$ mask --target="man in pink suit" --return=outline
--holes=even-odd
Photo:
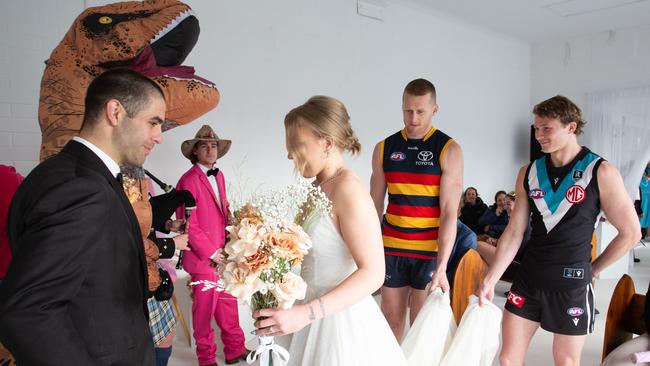
[[[183,268],[191,275],[192,281],[208,280],[219,281],[213,259],[225,243],[225,228],[228,223],[229,209],[223,173],[215,166],[216,160],[226,154],[231,146],[231,140],[219,139],[210,126],[204,124],[197,133],[194,139],[184,141],[181,146],[182,154],[194,164],[180,179],[176,189],[190,191],[196,199],[196,208],[188,220],[189,246],[192,250],[185,252],[182,261]],[[221,330],[221,338],[224,345],[224,352],[227,364],[234,364],[245,358],[247,354],[243,332],[239,324],[237,299],[225,292],[209,291],[202,291],[201,286],[194,286],[192,290],[193,294],[192,317],[196,347],[199,365],[216,365],[216,346],[211,321],[213,317]],[[184,207],[177,210],[177,217],[184,218]]]

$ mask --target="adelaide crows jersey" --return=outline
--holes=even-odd
[[[600,204],[597,171],[603,159],[584,146],[579,154],[566,166],[557,168],[552,166],[549,155],[545,155],[531,163],[526,172],[524,187],[527,193],[531,214],[532,231],[526,255],[523,260],[520,273],[541,288],[575,288],[591,281],[591,240],[597,217],[600,212]]]
[[[438,233],[440,213],[439,200],[439,188],[442,170],[440,161],[447,147],[453,140],[447,135],[433,127],[422,139],[409,139],[405,130],[397,132],[380,143],[380,151],[388,194],[388,205],[382,224],[382,230],[385,253],[391,255],[427,259],[433,259],[438,249]]]

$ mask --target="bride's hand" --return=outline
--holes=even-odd
[[[280,336],[293,333],[298,331],[306,326],[310,323],[309,316],[309,311],[307,305],[296,305],[289,310],[279,309],[266,309],[258,310],[253,313],[253,318],[258,320],[254,324],[257,336]]]

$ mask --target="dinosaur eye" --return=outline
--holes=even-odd
[[[103,16],[98,19],[98,23],[106,25],[112,23],[113,21],[113,19],[111,17],[107,16]]]

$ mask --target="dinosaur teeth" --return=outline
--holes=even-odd
[[[164,36],[173,29],[180,23],[187,18],[196,14],[190,8],[177,16],[168,24],[158,32],[158,34],[150,40],[150,44],[155,42]]]

